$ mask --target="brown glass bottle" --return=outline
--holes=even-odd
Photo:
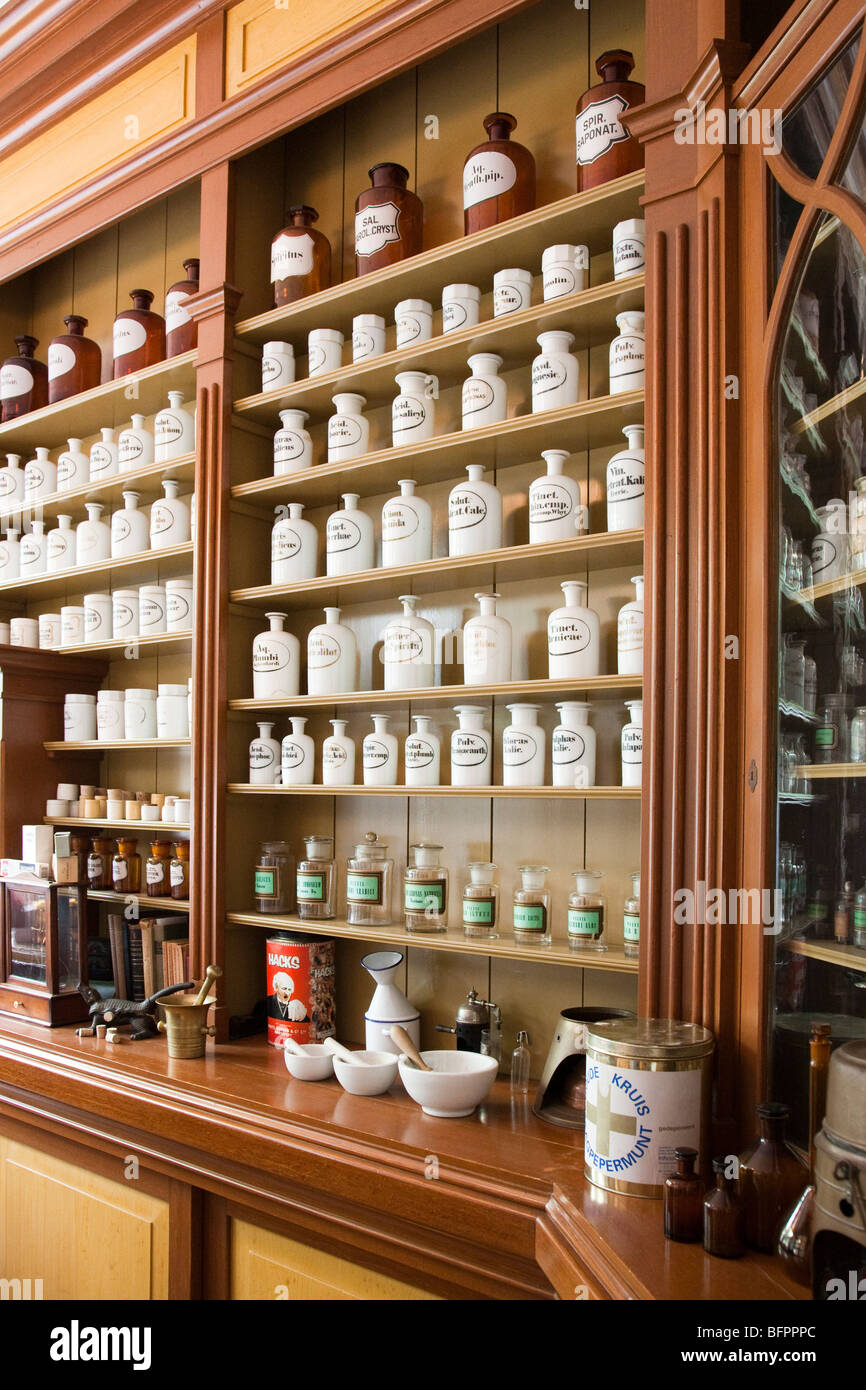
[[[189,862],[189,844],[185,842],[178,842],[174,848],[174,854],[170,863],[170,894],[173,899],[188,899],[190,895]]]
[[[169,840],[154,840],[151,845],[151,853],[147,860],[145,875],[147,896],[154,897],[170,897],[170,862],[172,857],[173,843]]]
[[[64,320],[68,333],[53,338],[49,344],[48,355],[48,389],[49,403],[54,403],[100,385],[102,357],[101,349],[96,342],[84,336],[84,330],[88,325],[88,319],[77,315],[69,315]]]
[[[165,360],[165,320],[149,308],[155,296],[148,290],[133,290],[129,293],[133,301],[133,308],[121,311],[114,320],[113,349],[114,356],[113,379],[117,379]]]
[[[602,79],[601,83],[589,88],[579,99],[576,110],[576,136],[577,192],[585,191],[645,167],[643,147],[635,136],[629,134],[620,119],[623,114],[645,101],[645,90],[642,84],[627,80],[634,66],[633,54],[623,50],[612,50],[601,54],[596,63],[596,70]]]
[[[760,1138],[740,1156],[739,1183],[745,1214],[745,1237],[748,1245],[768,1253],[775,1253],[780,1232],[789,1212],[801,1195],[809,1180],[808,1167],[785,1140],[785,1131],[790,1112],[788,1105],[769,1102],[757,1106],[760,1128]]]
[[[0,400],[2,404],[2,422],[15,419],[48,404],[48,377],[47,366],[33,357],[39,341],[27,334],[14,338],[19,355],[5,359],[0,370]]]
[[[510,114],[497,112],[486,116],[483,123],[489,139],[472,150],[465,161],[463,173],[464,231],[468,235],[534,209],[536,205],[536,173],[534,157],[528,149],[510,138],[510,132],[517,126],[516,118]]]
[[[142,862],[140,854],[137,852],[138,842],[136,838],[120,837],[118,841],[117,851],[113,856],[111,868],[114,891],[128,893],[140,893]]]
[[[735,1258],[743,1255],[745,1249],[743,1204],[733,1185],[733,1180],[726,1176],[728,1158],[724,1156],[712,1160],[715,1185],[705,1196],[703,1204],[703,1247],[709,1254],[723,1258]]]
[[[87,860],[87,877],[88,887],[92,890],[100,890],[111,889],[113,885],[111,866],[116,849],[116,842],[108,836],[94,836],[93,844]]]
[[[290,303],[330,286],[331,278],[331,246],[326,236],[311,225],[318,220],[319,213],[312,207],[302,205],[290,208],[286,215],[287,223],[271,242],[271,276],[275,307]]]
[[[87,866],[92,847],[92,840],[90,836],[73,830],[70,835],[70,843],[71,851],[78,861],[78,883],[85,885],[88,881]]]
[[[358,196],[355,206],[355,237],[356,271],[357,276],[394,264],[419,253],[422,248],[423,204],[418,196],[406,188],[410,172],[399,164],[387,162],[374,165],[369,171],[372,186]]]
[[[663,1194],[664,1216],[664,1232],[667,1239],[685,1243],[698,1241],[702,1237],[704,1184],[699,1176],[694,1173],[694,1165],[699,1154],[696,1149],[678,1146],[675,1150],[676,1170],[665,1179]]]
[[[184,260],[183,265],[188,277],[171,285],[166,295],[165,312],[166,345],[165,356],[169,358],[189,351],[197,346],[197,337],[198,325],[183,305],[189,297],[198,293],[199,287],[199,259],[190,259]]]

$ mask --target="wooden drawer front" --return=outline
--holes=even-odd
[[[242,1220],[233,1217],[230,1222],[230,1297],[234,1300],[424,1300],[437,1299],[436,1295]]]

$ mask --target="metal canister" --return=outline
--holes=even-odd
[[[706,1167],[714,1035],[700,1026],[679,1021],[631,1018],[610,1020],[588,1027],[586,1037],[586,1066],[585,1176],[596,1186],[641,1197],[662,1197],[664,1178],[676,1168],[674,1149],[684,1145],[698,1150],[698,1167]]]

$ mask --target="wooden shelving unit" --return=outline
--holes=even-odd
[[[164,821],[152,821],[77,817],[54,817],[44,816],[43,822],[54,826],[65,827],[78,827],[85,831],[92,828],[124,829],[150,833],[162,830],[181,831],[189,831],[191,827],[189,822]]]
[[[61,656],[71,655],[118,656],[137,649],[145,656],[157,656],[165,653],[188,654],[191,650],[193,635],[191,629],[182,632],[159,634],[151,636],[113,639],[99,643],[72,644],[51,649]]]
[[[228,701],[230,711],[248,713],[302,709],[338,709],[354,707],[390,707],[423,706],[431,703],[448,702],[472,703],[478,699],[494,698],[499,700],[532,699],[577,699],[594,693],[601,694],[636,696],[641,692],[642,676],[605,675],[586,678],[582,681],[537,679],[476,686],[452,685],[398,692],[364,691],[324,696],[302,695],[288,699],[264,700],[238,698]]]
[[[796,768],[796,776],[813,780],[861,780],[866,778],[866,763],[843,763],[836,763],[801,765]]]
[[[88,899],[109,903],[127,904],[132,900],[140,907],[157,911],[161,913],[174,912],[185,915],[189,915],[190,905],[189,900],[174,899],[170,897],[150,897],[145,894],[122,893],[111,890],[96,890],[88,889]]]
[[[120,581],[155,582],[187,573],[192,570],[194,547],[193,542],[187,542],[180,545],[156,551],[146,550],[135,556],[111,558],[89,566],[75,567],[54,573],[43,574],[27,580],[14,580],[0,583],[0,599],[7,594],[21,599],[49,598],[70,593],[83,593],[91,582]]]
[[[781,948],[790,953],[857,971],[866,973],[866,948],[861,948],[845,943],[839,943],[831,940],[823,941],[807,941],[793,939],[780,942]]]
[[[532,787],[511,787],[491,785],[477,787],[429,786],[425,787],[350,785],[341,787],[314,784],[293,786],[273,786],[230,782],[227,787],[229,795],[276,796],[320,796],[426,797],[466,799],[511,798],[530,801],[543,800],[639,800],[641,795],[640,788],[609,786],[584,788]]]
[[[61,740],[44,742],[43,746],[47,752],[86,751],[98,753],[105,751],[138,751],[142,750],[159,751],[163,749],[188,748],[191,742],[190,738],[178,739],[156,739],[105,741],[107,740]]]
[[[192,483],[195,466],[195,453],[189,453],[168,461],[155,463],[76,488],[54,493],[35,502],[21,501],[0,504],[0,518],[4,523],[23,513],[32,513],[38,508],[39,514],[47,518],[69,513],[82,520],[85,516],[85,502],[98,501],[109,507],[118,508],[123,505],[123,491],[137,490],[145,501],[162,495],[161,479],[175,479],[184,484]]]

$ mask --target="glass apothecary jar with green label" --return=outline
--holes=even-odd
[[[528,945],[549,944],[551,939],[551,895],[547,880],[550,870],[548,866],[538,865],[524,865],[519,867],[520,883],[513,893],[513,932],[515,941]]]
[[[304,837],[306,852],[296,865],[296,900],[298,917],[314,920],[329,919],[336,915],[336,863],[334,857],[334,841],[332,836],[310,835]]]
[[[347,920],[351,925],[366,926],[383,926],[392,924],[392,894],[394,859],[387,857],[388,845],[378,839],[376,832],[366,832],[364,841],[355,846],[354,854],[347,859],[346,898]]]
[[[575,885],[568,899],[567,929],[569,945],[572,950],[587,950],[602,951],[608,948],[602,941],[605,926],[606,906],[605,897],[599,892],[603,875],[600,871],[581,869],[573,873]]]
[[[499,888],[495,881],[497,865],[491,862],[485,863],[478,862],[467,864],[468,880],[464,886],[462,904],[462,917],[464,932],[467,937],[493,939],[498,938],[498,910]]]
[[[440,865],[439,859],[443,846],[434,844],[420,843],[410,846],[410,861],[404,872],[404,918],[407,931],[413,933],[424,933],[443,932],[447,929],[448,909],[449,869]]]
[[[256,911],[269,914],[283,914],[293,911],[295,906],[295,861],[286,841],[263,842],[254,868],[253,881]]]

